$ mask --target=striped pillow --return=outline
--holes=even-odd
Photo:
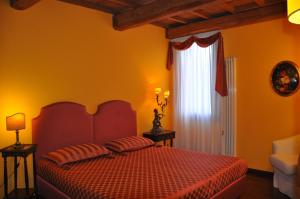
[[[77,145],[74,145],[58,149],[58,150],[49,153],[44,157],[53,161],[60,166],[62,166],[65,164],[82,160],[84,160],[96,157],[103,155],[106,155],[111,153],[112,152],[102,146],[99,146],[95,144],[81,144]]]
[[[154,145],[155,143],[151,140],[147,138],[136,136],[129,136],[131,137],[127,137],[110,141],[105,144],[105,147],[113,151],[118,152],[125,152],[137,150],[150,146]]]

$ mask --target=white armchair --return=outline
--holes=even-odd
[[[273,186],[279,189],[279,191],[287,195],[292,198],[296,198],[296,190],[298,190],[296,183],[296,174],[298,162],[298,157],[300,153],[300,135],[296,135],[285,139],[277,140],[272,143],[273,153],[270,158],[270,161],[273,167],[274,173]]]

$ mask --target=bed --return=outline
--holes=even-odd
[[[38,162],[38,173],[37,180],[40,194],[45,198],[69,199],[74,198],[88,198],[92,199],[101,198],[109,199],[116,198],[218,198],[230,199],[237,198],[244,192],[245,186],[247,166],[246,162],[238,158],[213,155],[156,145],[125,153],[114,153],[113,157],[101,157],[68,164],[68,168],[59,167],[53,162],[43,158],[44,155],[59,148],[77,144],[90,143],[101,145],[109,141],[120,138],[137,135],[136,124],[136,114],[129,103],[118,100],[114,100],[99,105],[96,113],[92,115],[88,113],[83,105],[70,102],[60,102],[43,107],[39,116],[33,119],[33,143],[38,144],[37,158]]]

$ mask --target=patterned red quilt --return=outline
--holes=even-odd
[[[59,167],[49,160],[40,160],[38,164],[38,172],[41,177],[74,199],[80,199],[84,198],[95,199],[103,198],[107,199],[120,198],[136,199],[141,198],[209,198],[232,182],[244,175],[247,170],[247,163],[239,158],[211,155],[166,147],[156,147],[155,146],[136,151],[127,153],[127,155],[117,155],[112,159],[100,157],[101,158],[70,164],[70,168],[67,170]]]

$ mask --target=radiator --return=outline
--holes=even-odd
[[[222,154],[226,155],[235,156],[236,154],[236,58],[232,57],[229,57],[225,59],[226,65],[226,72],[227,82],[228,92],[228,96],[223,98],[222,107],[222,117],[223,115],[222,123]]]

